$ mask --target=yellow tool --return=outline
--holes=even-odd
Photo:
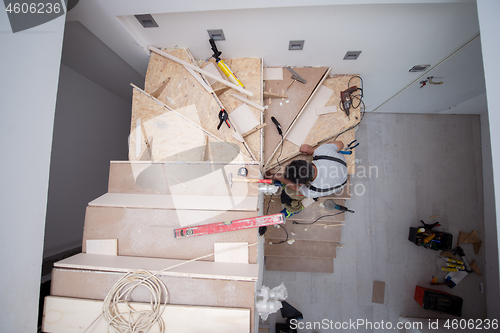
[[[244,86],[241,81],[237,78],[231,70],[219,56],[223,53],[219,51],[218,50],[215,43],[215,42],[211,37],[209,41],[210,41],[211,47],[214,53],[212,56],[215,59],[218,66],[233,84],[237,85],[243,88],[244,88]]]

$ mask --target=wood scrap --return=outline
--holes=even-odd
[[[243,133],[243,135],[241,136],[245,137],[250,135],[257,131],[266,126],[266,123],[262,124],[261,124],[255,127],[247,132]]]
[[[243,97],[239,95],[235,94],[232,94],[230,95],[237,99],[238,99],[243,102],[252,106],[262,111],[266,110],[265,109],[264,107],[258,104]]]
[[[482,276],[481,270],[480,270],[478,265],[475,259],[471,261],[470,266],[472,270],[481,276]]]
[[[86,253],[93,254],[114,255],[118,255],[118,239],[86,239]]]
[[[288,96],[284,94],[275,93],[266,91],[263,92],[263,97],[266,98],[275,98],[273,99],[280,98],[288,98]]]
[[[465,232],[461,231],[459,233],[458,242],[457,240],[457,245],[461,245],[469,235],[470,234]]]
[[[375,281],[373,283],[372,299],[372,303],[383,304],[384,304],[385,284],[385,282]]]
[[[468,237],[461,243],[465,244],[473,244],[479,242],[479,240],[478,235],[476,230],[474,230],[474,231],[470,233]]]
[[[476,255],[478,255],[482,244],[482,241],[477,241],[479,242],[473,243],[474,250]]]

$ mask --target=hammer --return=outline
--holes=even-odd
[[[267,179],[249,178],[236,178],[233,180],[238,182],[257,183],[261,183],[272,184],[273,180],[271,179]],[[229,173],[229,177],[228,177],[230,188],[232,188],[233,179],[232,174],[233,173]]]

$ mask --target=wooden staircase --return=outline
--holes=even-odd
[[[299,213],[289,218],[283,226],[268,227],[265,237],[265,268],[269,271],[292,271],[305,272],[334,273],[333,261],[336,256],[336,250],[341,240],[341,223],[345,222],[345,214],[337,210],[331,210],[324,207],[324,202],[332,198],[338,205],[345,205],[345,201],[351,197],[349,180],[342,191],[334,195],[322,197]],[[266,197],[264,206],[266,210],[269,205],[269,214],[273,214],[282,210],[282,205],[279,196],[275,195],[272,200],[270,196]]]
[[[82,249],[83,253],[76,256],[86,255],[86,240],[107,239],[118,239],[118,256],[106,256],[106,260],[111,257],[135,260],[141,265],[142,260],[151,260],[155,258],[189,260],[214,252],[214,243],[243,242],[250,244],[258,242],[258,233],[255,228],[181,239],[174,238],[174,229],[179,227],[175,209],[165,209],[117,207],[88,206],[86,212]],[[182,275],[160,275],[159,279],[167,286],[169,295],[169,304],[175,305],[248,309],[250,333],[254,331],[254,298],[255,284],[258,274],[253,278],[231,278],[212,276],[209,268],[205,277]],[[52,274],[51,290],[52,302],[59,301],[58,297],[92,300],[103,300],[116,282],[126,274],[123,272],[110,270],[104,267],[95,269],[66,265],[64,260],[55,264]],[[109,192],[143,195],[159,192],[150,189],[139,187],[134,182],[129,163],[111,162],[109,188]],[[204,222],[232,220],[231,219],[257,216],[258,211],[222,211],[215,217],[208,217]],[[132,294],[133,301],[149,303],[150,299],[149,291],[139,289]],[[248,266],[257,267],[257,247],[253,246],[248,249]],[[202,259],[201,263],[210,263],[217,264],[213,256]],[[246,165],[251,172],[259,166]],[[195,211],[202,216],[205,211]],[[94,259],[89,258],[91,268]],[[237,186],[249,186],[245,183]],[[160,177],[157,182],[163,182]]]

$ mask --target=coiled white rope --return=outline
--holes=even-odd
[[[108,333],[111,327],[116,333],[147,333],[153,326],[158,325],[161,333],[165,333],[165,325],[163,321],[162,316],[165,306],[168,302],[168,291],[165,284],[156,276],[166,271],[182,265],[209,257],[216,253],[212,253],[197,258],[182,262],[164,269],[155,273],[144,270],[137,270],[131,271],[117,281],[107,295],[103,303],[103,312],[87,327],[83,333],[87,332],[102,315],[108,323]],[[151,309],[139,311],[133,308],[129,302],[131,294],[139,286],[146,287],[150,293],[150,301]],[[225,250],[220,252],[221,253],[243,247],[249,247],[259,244],[259,242],[251,244],[247,244]],[[125,303],[125,307],[120,305]]]

